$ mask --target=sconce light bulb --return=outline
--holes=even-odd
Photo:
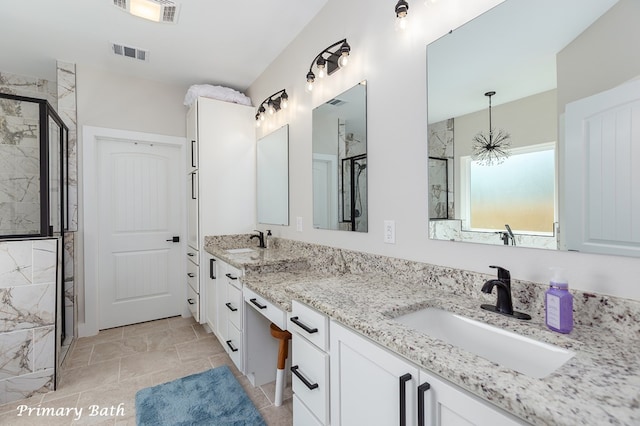
[[[274,115],[276,111],[273,101],[270,100],[267,107],[267,112],[268,110],[269,115]]]
[[[286,109],[288,106],[288,98],[286,97],[282,97],[281,100],[280,105],[282,109]]]
[[[313,89],[313,81],[308,81],[306,86],[306,90],[309,92],[311,92]]]
[[[340,57],[338,61],[339,66],[342,68],[347,66],[348,64],[348,53],[343,53]]]
[[[256,126],[257,128],[261,127],[261,120],[258,118],[256,121]]]
[[[323,67],[318,69],[318,78],[324,78],[325,76],[325,72],[324,65]]]
[[[264,111],[260,113],[260,120],[263,121],[265,120],[266,116]]]

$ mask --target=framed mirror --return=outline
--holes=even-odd
[[[288,124],[257,140],[257,215],[258,223],[264,224],[289,225],[289,139]]]
[[[348,90],[314,109],[312,113],[313,193],[313,216],[314,228],[361,232],[368,232],[367,173],[367,125],[366,102],[366,81],[362,81]]]
[[[631,175],[621,176],[616,161],[606,163],[590,147],[581,130],[598,124],[578,120],[571,130],[564,117],[577,105],[640,76],[640,61],[634,53],[633,41],[639,38],[640,3],[633,0],[544,0],[533,2],[525,0],[507,0],[487,12],[427,46],[428,157],[429,183],[429,237],[435,239],[629,255],[640,253],[640,235],[633,235],[632,229],[640,220],[629,220],[624,226],[617,223],[615,214],[626,206],[640,205],[640,192]],[[621,201],[608,196],[615,188],[606,184],[623,180],[625,188],[633,187]],[[627,152],[623,145],[612,142],[611,146],[599,149]],[[591,166],[593,173],[587,177],[566,171],[576,169],[589,171]],[[616,119],[602,115],[600,125],[613,125]],[[631,250],[608,250],[606,246],[622,244]],[[581,200],[571,202],[574,193],[586,194]],[[596,200],[609,200],[610,208]],[[498,155],[502,147],[507,155]],[[584,244],[585,240],[602,242]],[[494,161],[486,160],[493,153]],[[639,158],[633,167],[640,167]]]

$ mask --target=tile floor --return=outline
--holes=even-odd
[[[226,364],[230,367],[269,426],[292,426],[292,395],[290,385],[285,391],[283,404],[280,408],[273,405],[275,383],[254,388],[244,376],[236,369],[216,337],[191,318],[174,317],[101,331],[98,335],[79,339],[73,346],[61,370],[61,381],[58,390],[0,406],[0,425],[135,425],[135,394],[138,390]],[[59,409],[69,409],[69,415],[37,417],[35,408],[54,408],[56,414],[62,414]],[[18,416],[20,404],[33,409],[30,417],[23,408],[22,416]],[[82,415],[77,421],[73,408],[82,409]]]

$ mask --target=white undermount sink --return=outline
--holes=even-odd
[[[250,253],[255,251],[254,249],[248,248],[237,248],[235,249],[228,249],[224,251],[228,252],[226,253],[233,254]]]
[[[438,308],[429,307],[418,311],[395,318],[396,321],[431,337],[436,338],[503,366],[514,370],[534,378],[543,378],[555,371],[576,354],[574,352],[508,331]]]

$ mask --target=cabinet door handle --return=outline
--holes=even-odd
[[[263,305],[258,302],[256,298],[252,298],[251,300],[250,298],[250,302],[260,309],[265,309],[268,307],[265,305]]]
[[[230,302],[228,302],[224,305],[231,311],[234,312],[238,310],[238,309],[233,307]]]
[[[191,273],[186,274],[189,275],[187,276],[191,278],[195,277],[195,274]]]
[[[215,267],[214,265],[216,261],[216,259],[211,258],[210,261],[210,278],[212,279],[216,279],[215,272],[214,274]]]
[[[307,333],[312,334],[318,332],[318,328],[311,328],[299,321],[299,317],[295,316],[290,318],[290,321],[297,325],[306,331]]]
[[[238,348],[236,348],[231,344],[232,340],[227,340],[226,342],[227,346],[231,349],[232,352],[237,352],[238,350]]]
[[[406,418],[406,383],[412,379],[412,375],[408,373],[403,375],[399,377],[400,405],[400,426],[406,426],[407,423]]]
[[[188,252],[187,255],[187,256],[192,257],[196,256],[194,255],[196,254],[192,252]]]
[[[304,385],[310,390],[312,390],[318,388],[318,383],[312,383],[307,380],[298,370],[299,370],[299,366],[297,365],[291,367],[291,370],[294,375],[303,382]]]
[[[197,198],[195,190],[195,173],[191,173],[191,198],[192,200],[196,200]]]
[[[196,142],[197,141],[193,140],[191,142],[191,166],[195,168],[197,166],[195,162],[195,146]]]
[[[418,426],[426,426],[425,419],[425,404],[424,402],[425,392],[430,389],[430,383],[426,382],[418,386]]]
[[[188,298],[187,301],[190,305],[194,305],[195,303],[194,299],[190,298]]]
[[[230,279],[233,280],[237,280],[237,277],[232,276],[231,273],[226,273],[228,274],[224,274]]]

